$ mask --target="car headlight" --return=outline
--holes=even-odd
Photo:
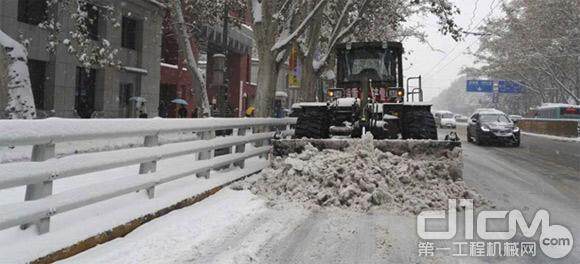
[[[485,126],[481,126],[481,130],[484,132],[488,132],[491,130],[489,128]]]
[[[520,131],[519,127],[514,127],[513,132],[516,133]]]

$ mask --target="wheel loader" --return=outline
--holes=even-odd
[[[296,104],[291,114],[297,118],[294,138],[273,140],[272,155],[284,163],[282,180],[286,181],[291,176],[314,189],[296,191],[296,182],[289,185],[277,185],[276,193],[286,193],[290,197],[297,194],[323,205],[328,201],[340,206],[354,206],[368,204],[382,204],[382,199],[373,200],[379,190],[398,192],[405,199],[421,186],[448,185],[462,180],[463,159],[460,141],[450,135],[446,140],[437,140],[437,131],[434,118],[430,111],[431,105],[422,102],[423,93],[419,76],[417,88],[411,89],[409,85],[412,79],[407,79],[406,90],[403,85],[403,47],[401,43],[393,42],[382,43],[373,42],[369,43],[354,43],[339,45],[335,51],[337,59],[336,88],[328,90],[325,102],[308,102]],[[367,175],[383,175],[385,180],[369,181]],[[395,186],[400,183],[414,187],[399,189]],[[432,189],[420,195],[429,195],[441,191]],[[429,168],[431,173],[419,173]],[[392,164],[396,164],[401,169],[395,169]],[[397,203],[394,199],[386,203]],[[430,196],[419,199],[429,200]],[[353,195],[358,197],[351,201]]]
[[[327,102],[319,103],[300,103],[293,106],[291,115],[298,118],[295,130],[295,138],[303,138],[322,139],[337,136],[345,136],[359,139],[364,133],[372,133],[374,139],[426,139],[437,140],[437,131],[434,118],[430,111],[432,106],[422,102],[423,93],[419,76],[419,86],[411,90],[408,85],[412,78],[407,79],[407,91],[404,87],[403,64],[403,45],[398,42],[363,42],[341,44],[336,47],[336,88],[329,89],[327,95]],[[419,102],[414,102],[417,95]]]

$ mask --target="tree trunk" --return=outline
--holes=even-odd
[[[322,98],[318,98],[318,86],[317,84],[320,77],[318,72],[314,69],[315,53],[319,47],[323,15],[319,14],[314,17],[306,33],[306,42],[305,44],[307,49],[306,53],[301,49],[299,47],[298,58],[301,63],[301,97],[302,101],[318,101]],[[315,7],[310,5],[309,9],[313,9]]]
[[[172,5],[173,9],[173,17],[175,20],[175,30],[178,35],[178,39],[181,52],[186,58],[187,62],[186,66],[193,79],[192,85],[196,88],[196,106],[200,108],[198,112],[199,117],[210,117],[211,115],[210,107],[206,87],[206,83],[200,72],[195,58],[193,52],[186,25],[182,11],[181,0],[174,0]]]
[[[255,14],[259,9],[260,17],[254,16],[254,26],[253,24],[255,42],[259,58],[259,66],[257,80],[257,85],[256,97],[254,101],[255,113],[256,117],[271,117],[273,114],[273,106],[274,102],[279,70],[279,64],[276,60],[277,52],[272,50],[278,34],[275,20],[272,16],[272,7],[273,3],[266,1],[261,1],[252,0],[250,4]]]
[[[306,102],[311,101],[319,101],[318,94],[317,84],[319,77],[313,66],[313,57],[310,53],[306,56],[302,55],[304,54],[299,53],[299,59],[301,63],[301,77],[300,88],[301,86],[300,95],[301,101]]]
[[[258,84],[255,103],[256,112],[256,116],[261,117],[272,117],[273,113],[273,104],[275,99],[275,95],[277,83],[277,79],[279,70],[278,65],[275,58],[271,52],[263,52],[260,57],[258,75]]]
[[[0,119],[4,118],[4,107],[7,106],[8,99],[8,61],[7,56],[4,50],[5,49],[0,48]]]
[[[579,98],[580,98],[580,56],[577,56],[576,60],[575,69],[576,78],[575,83],[575,87],[576,97]],[[576,105],[580,104],[580,101],[576,100]]]
[[[32,119],[36,118],[36,111],[27,63],[27,52],[25,47],[0,30],[0,47],[7,51],[8,63],[8,74],[7,89],[8,89],[6,110],[10,119]]]

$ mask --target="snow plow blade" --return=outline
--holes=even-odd
[[[372,140],[374,147],[382,152],[389,152],[397,156],[406,155],[413,159],[425,159],[430,160],[447,159],[453,161],[459,170],[454,173],[462,179],[463,160],[462,155],[461,142],[457,141],[410,140]],[[293,139],[289,140],[285,139],[283,140],[277,140],[273,141],[273,156],[285,157],[292,153],[301,154],[305,147],[309,144],[321,151],[327,149],[343,151],[349,148],[355,140],[361,139]]]

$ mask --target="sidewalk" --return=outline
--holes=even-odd
[[[74,244],[85,239],[109,230],[132,220],[175,204],[183,200],[200,194],[209,190],[258,171],[267,166],[267,161],[256,157],[246,161],[246,167],[242,170],[235,168],[224,171],[212,172],[210,179],[199,179],[194,176],[161,185],[156,188],[156,194],[154,199],[148,199],[145,191],[126,195],[51,217],[51,232],[38,236],[34,227],[23,231],[16,227],[0,231],[0,263],[21,263],[28,262]],[[54,183],[54,193],[57,193],[103,181],[112,181],[119,178],[129,176],[144,177],[138,174],[139,165],[93,173],[60,180]],[[0,205],[20,202],[24,200],[25,187],[0,190]],[[171,170],[176,164],[186,164],[194,161],[194,155],[180,157],[161,161],[158,166],[159,171]]]

